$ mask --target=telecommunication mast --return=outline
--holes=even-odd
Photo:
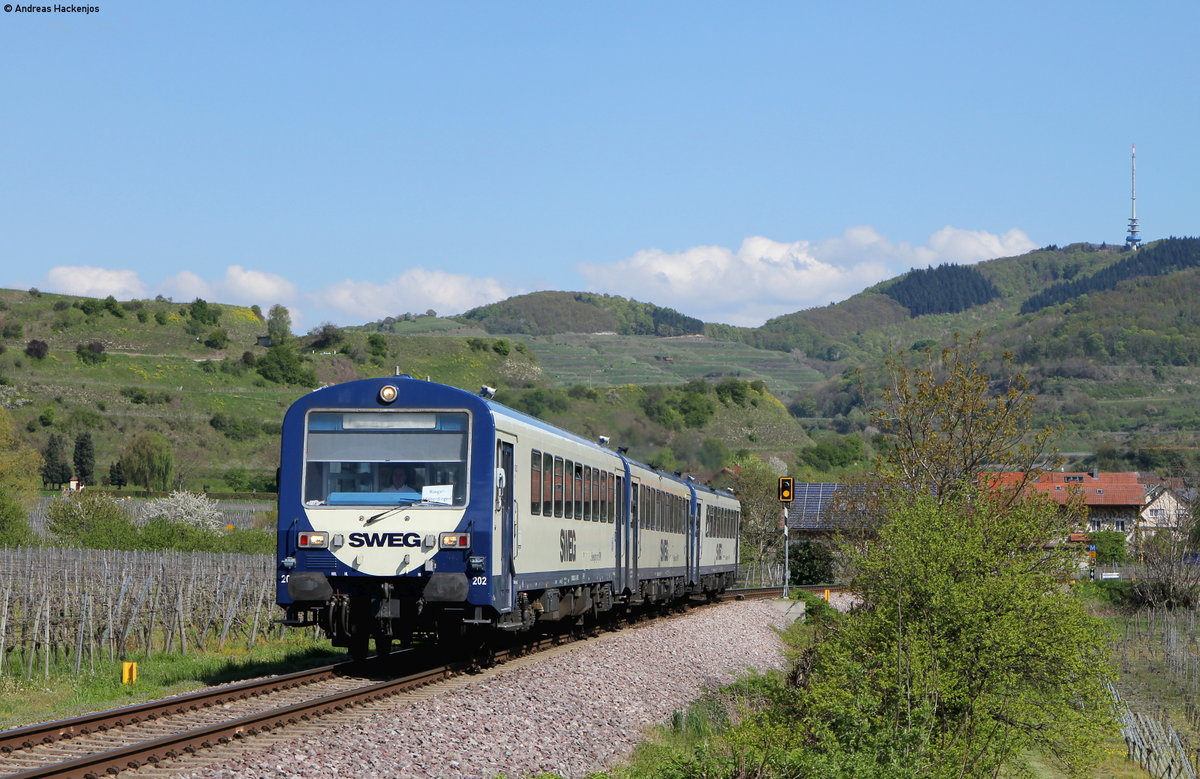
[[[1132,164],[1131,215],[1128,226],[1128,233],[1125,244],[1126,249],[1135,250],[1140,248],[1141,240],[1139,236],[1139,227],[1136,209],[1136,144],[1132,144]]]

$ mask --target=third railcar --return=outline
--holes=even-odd
[[[283,426],[279,502],[277,599],[291,624],[320,624],[335,643],[362,657],[371,638],[383,654],[393,642],[436,633],[445,640],[471,629],[526,631],[543,622],[584,619],[620,609],[715,595],[734,583],[738,556],[739,504],[732,495],[657,471],[599,443],[590,441],[478,395],[432,382],[398,377],[355,381],[318,390],[298,400],[287,412]]]

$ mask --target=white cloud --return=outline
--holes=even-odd
[[[1037,248],[1024,232],[1013,229],[999,236],[982,231],[963,230],[947,226],[936,232],[929,238],[929,250],[935,254],[938,262],[947,262],[966,264],[992,258],[1020,255]]]
[[[722,246],[696,246],[677,253],[654,249],[641,251],[627,259],[609,265],[583,264],[577,269],[588,280],[589,290],[620,295],[671,307],[706,320],[754,327],[772,317],[840,300],[913,267],[945,262],[966,263],[994,257],[1020,254],[1036,247],[1020,230],[1011,230],[1002,236],[947,227],[931,235],[927,246],[914,247],[906,243],[892,243],[868,225],[849,228],[842,236],[815,241],[780,242],[760,236],[746,238],[736,251]]]
[[[579,269],[593,291],[613,293],[671,307],[706,320],[756,326],[770,317],[840,299],[892,274],[885,264],[865,255],[855,261],[838,264],[820,259],[818,247],[807,241],[785,243],[758,236],[745,239],[736,251],[720,246],[694,247],[681,252],[646,250],[613,265],[581,265]]]
[[[194,272],[185,270],[177,273],[163,280],[158,286],[158,294],[183,302],[189,302],[197,298],[201,298],[215,302],[223,302],[216,300],[212,300],[212,289],[211,285]]]
[[[227,268],[225,278],[213,284],[214,294],[220,302],[239,303],[248,305],[257,303],[264,308],[276,303],[293,300],[297,292],[295,284],[279,275],[253,270],[248,270],[239,265],[232,265]]]
[[[48,291],[64,294],[100,298],[111,296],[120,299],[127,299],[144,297],[146,293],[146,286],[140,279],[137,272],[132,270],[102,268],[91,266],[56,266],[47,272],[42,287]]]
[[[407,312],[422,313],[431,309],[443,315],[460,313],[471,308],[504,299],[521,292],[507,289],[495,278],[481,278],[421,268],[412,268],[388,280],[381,282],[344,280],[308,294],[308,301],[313,307],[336,310],[355,323],[362,323]]]

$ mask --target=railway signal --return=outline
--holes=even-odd
[[[790,503],[793,499],[794,493],[794,477],[779,477],[778,488],[778,501]]]

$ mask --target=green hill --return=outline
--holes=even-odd
[[[0,403],[11,410],[25,439],[41,450],[53,432],[70,439],[84,430],[93,433],[101,475],[130,439],[146,429],[162,433],[174,443],[181,477],[191,487],[229,488],[256,473],[259,485],[270,481],[278,457],[276,432],[285,407],[312,386],[399,371],[474,390],[483,384],[500,387],[502,399],[586,435],[608,435],[638,458],[698,473],[743,451],[798,464],[800,449],[849,435],[870,455],[869,408],[884,378],[883,359],[900,353],[919,361],[958,334],[979,333],[988,360],[1009,351],[1039,393],[1039,420],[1063,426],[1060,449],[1098,455],[1104,465],[1160,468],[1193,462],[1200,447],[1200,285],[1200,240],[1167,238],[1134,253],[1084,242],[976,264],[970,271],[936,268],[883,282],[840,303],[778,317],[755,329],[706,324],[676,311],[614,296],[559,292],[528,294],[454,318],[406,314],[355,327],[324,326],[277,349],[260,345],[269,325],[258,310],[203,302],[96,300],[28,291],[0,290]],[[1046,300],[1047,289],[1063,301],[1021,312],[1029,300]],[[968,292],[947,294],[941,287],[960,284]]]
[[[284,411],[297,397],[318,385],[402,372],[473,390],[484,384],[501,387],[516,404],[556,386],[540,364],[532,340],[488,335],[457,322],[426,315],[348,328],[321,326],[308,335],[288,338],[283,346],[262,345],[269,326],[259,310],[197,301],[183,305],[166,300],[99,300],[30,291],[0,290],[0,403],[11,411],[22,437],[41,451],[54,433],[70,441],[86,430],[94,438],[97,476],[104,476],[129,440],[148,430],[165,436],[173,445],[179,482],[192,489],[239,490],[269,486],[278,462],[278,430]],[[712,416],[699,425],[675,425],[671,418],[651,419],[636,399],[638,389],[612,409],[574,391],[550,416],[568,428],[585,433],[599,424],[640,459],[657,459],[696,473],[740,449],[771,455],[808,440],[800,425],[762,385],[750,413],[761,433],[747,432],[726,419],[735,413],[716,402]],[[748,388],[756,373],[740,380],[740,371],[729,364],[707,384],[725,380]],[[687,365],[686,373],[711,372],[721,362]],[[647,376],[647,384],[679,384],[677,376]],[[664,448],[678,452],[670,458],[661,455]]]
[[[615,333],[623,335],[643,335],[665,337],[703,334],[704,322],[671,309],[616,296],[574,292],[545,291],[518,296],[493,304],[470,310],[458,319],[480,325],[489,333],[537,335],[552,335],[564,333]]]

